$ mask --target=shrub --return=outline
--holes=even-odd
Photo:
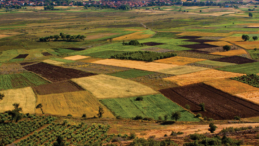
[[[209,126],[210,127],[209,130],[211,133],[214,133],[215,129],[216,131],[217,126],[214,125],[214,123],[210,123]]]
[[[211,118],[208,118],[208,121],[213,121],[215,119]]]
[[[185,108],[188,110],[190,110],[190,106],[187,104],[186,103]]]
[[[224,45],[226,46],[223,46],[223,50],[228,51],[232,48],[228,45]]]
[[[136,101],[143,101],[143,97],[140,96],[136,98]]]
[[[201,134],[190,134],[189,137],[190,135],[190,139],[195,140],[200,140],[204,138],[205,138],[205,136]]]
[[[252,37],[254,41],[258,39],[258,37],[256,36],[254,36]]]
[[[127,44],[132,45],[136,46],[141,44],[136,40],[132,40]]]
[[[249,35],[242,35],[242,39],[245,41],[249,40],[250,39]]]
[[[205,109],[205,105],[206,104],[202,103],[198,105],[201,107],[201,111],[207,111]]]
[[[131,140],[136,138],[136,134],[134,133],[130,133],[129,139]]]
[[[141,116],[137,116],[133,119],[135,120],[139,120],[144,118]]]
[[[86,118],[86,114],[83,114],[82,117],[85,118]]]
[[[196,116],[197,118],[202,117],[202,114],[198,113]]]
[[[69,117],[72,117],[72,115],[70,114],[66,115]]]
[[[257,51],[257,48],[254,48],[254,51]]]
[[[239,120],[242,119],[238,116],[235,116],[234,118],[235,120]]]

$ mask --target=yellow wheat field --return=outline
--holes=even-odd
[[[228,36],[230,37],[227,37],[219,39],[219,40],[232,42],[241,41],[243,41],[241,37],[232,36]]]
[[[227,78],[235,77],[244,75],[245,74],[234,73],[230,72],[220,71],[212,69],[208,69],[210,70],[206,70],[193,73],[181,75],[169,77],[168,78],[164,78],[164,80],[173,82],[179,85],[179,86],[183,86],[198,83],[213,80]]]
[[[239,50],[233,50],[222,52],[214,52],[209,54],[212,54],[217,55],[228,56],[232,56],[244,54],[248,54],[247,53],[245,50],[241,49]]]
[[[236,96],[249,100],[257,104],[259,104],[259,90],[255,91],[249,92],[246,92],[238,94],[236,94]]]
[[[96,61],[103,60],[103,58],[86,58],[88,59],[79,60],[79,62],[91,63]]]
[[[259,48],[259,41],[243,41],[241,42],[232,42],[235,44],[246,49],[250,49]]]
[[[99,102],[97,98],[95,98],[92,94],[87,91],[79,91],[77,92],[69,92],[56,94],[42,95],[38,95],[37,100],[37,104],[41,103],[42,105],[42,109],[44,113],[54,115],[66,116],[70,114],[74,117],[82,117],[83,114],[87,114],[85,115],[90,118],[91,117],[97,116],[99,108],[99,106],[103,107],[104,111],[103,117],[114,118],[113,114],[104,106]],[[42,114],[42,110],[38,109],[36,111],[37,114]]]
[[[211,86],[215,88],[231,94],[236,94],[245,92],[249,92],[259,90],[258,88],[254,87],[249,85],[235,80],[229,79],[218,79],[220,80],[216,80],[204,82],[206,84]]]
[[[111,59],[103,59],[105,60],[101,60],[93,62],[92,63],[107,65],[117,66],[121,67],[125,67],[130,68],[144,70],[151,71],[155,71],[165,69],[171,68],[179,65],[167,64],[152,62],[137,61],[127,60]]]
[[[218,33],[204,32],[192,31],[188,31],[190,32],[183,32],[179,34],[176,35],[185,36],[183,35],[190,36],[227,36],[232,35],[231,31],[230,33]]]
[[[20,105],[18,106],[22,108],[22,113],[35,113],[36,102],[36,98],[34,93],[31,87],[28,87],[24,88],[16,89],[12,89],[1,91],[0,92],[1,93],[2,93],[5,95],[3,99],[4,100],[0,100],[0,113],[4,112],[8,110],[13,110],[14,108],[13,104],[16,103],[17,103]]]
[[[89,58],[91,57],[89,56],[75,55],[76,56],[71,56],[63,58],[63,59],[72,60],[79,60]]]
[[[200,71],[207,70],[208,68],[194,66],[182,65],[184,66],[179,66],[163,70],[156,71],[158,72],[167,74],[178,75],[186,74]]]
[[[65,64],[64,62],[54,61],[56,60],[50,60],[49,59],[42,61],[42,62],[54,65],[58,65]]]
[[[137,32],[130,34],[118,37],[112,39],[113,41],[117,41],[130,40],[135,40],[148,38],[152,36],[152,34],[144,34],[144,33],[140,31],[141,32]]]
[[[215,42],[205,42],[205,44],[213,45],[218,46],[223,46],[227,45],[231,46],[232,44],[229,43],[224,41],[217,41]]]
[[[186,57],[176,56],[174,57],[167,58],[158,60],[154,61],[160,63],[165,63],[179,65],[183,65],[196,62],[205,60],[207,59],[202,59],[192,58]]]
[[[101,75],[90,76],[92,77],[87,77],[72,79],[72,81],[88,91],[89,91],[96,97],[101,99],[106,98],[117,98],[130,97],[143,95],[156,94],[157,92],[150,88],[139,83],[129,80],[107,75],[99,74]]]

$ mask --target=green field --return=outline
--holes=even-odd
[[[259,67],[258,69],[259,63],[259,62],[256,62],[252,63],[248,63],[237,65],[230,66],[219,68],[217,69],[219,70],[231,72],[241,73],[248,74],[255,74],[259,73]]]
[[[196,62],[197,64],[208,65],[209,65],[217,67],[221,67],[233,65],[237,65],[234,63],[220,62],[218,61],[207,60],[203,61]]]
[[[143,101],[136,101],[136,97],[126,98],[103,99],[101,102],[102,103],[116,115],[114,116],[120,116],[123,118],[133,118],[137,116],[148,117],[158,120],[161,116],[163,119],[165,115],[168,115],[169,120],[173,112],[179,112],[181,113],[181,117],[179,121],[199,121],[201,120],[197,118],[196,119],[194,115],[185,110],[184,109],[161,94],[157,94],[155,95],[151,95],[143,96]]]
[[[19,88],[31,86],[36,86],[49,83],[49,82],[34,74],[29,72],[23,72],[25,73],[18,74],[0,75],[0,90],[4,90],[16,88]]]
[[[252,58],[253,59],[257,59],[255,60],[259,59],[259,50],[254,51],[256,50],[247,50]]]
[[[144,71],[140,70],[133,69],[129,70],[120,72],[115,72],[117,73],[108,74],[110,75],[123,78],[127,79],[128,78],[134,78],[142,76],[154,74],[154,72]]]

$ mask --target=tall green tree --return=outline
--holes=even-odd
[[[172,117],[170,117],[176,121],[180,119],[181,117],[181,113],[179,112],[174,112],[173,114],[172,112]]]
[[[36,108],[40,108],[42,112],[43,115],[44,113],[42,109],[42,104],[41,103],[37,105]]]
[[[214,133],[215,129],[216,131],[217,126],[214,125],[214,123],[210,123],[209,126],[210,127],[209,130],[211,133]]]
[[[98,117],[101,118],[104,113],[104,110],[100,105],[99,110]]]
[[[249,40],[250,39],[249,35],[242,35],[242,39],[245,41]]]
[[[250,16],[248,17],[253,17],[253,15],[250,11],[248,15]]]
[[[254,36],[252,37],[254,41],[258,40],[258,37],[256,36]]]

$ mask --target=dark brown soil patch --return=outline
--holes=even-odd
[[[204,84],[198,84],[194,85],[191,85],[182,87],[178,87],[164,90],[161,90],[161,93],[168,97],[172,100],[183,106],[185,106],[185,104],[189,104],[191,108],[191,111],[198,113],[201,111],[197,107],[200,103],[204,103],[205,105],[206,112],[203,112],[203,116],[210,117],[214,119],[233,119],[235,115],[236,116],[240,116],[242,118],[258,116],[259,114],[259,105],[253,103],[237,97],[228,94]]]
[[[65,81],[67,82],[59,82],[48,84],[37,86],[33,87],[34,91],[36,91],[37,94],[42,95],[58,93],[71,92],[79,91],[81,90],[85,90],[76,84],[70,81]]]
[[[231,57],[227,57],[215,59],[212,59],[216,61],[226,62],[239,64],[250,63],[257,62],[254,60],[250,59],[239,56],[229,56]]]
[[[21,54],[16,57],[12,59],[15,59],[26,58],[28,55],[29,54]]]
[[[195,49],[208,48],[218,47],[218,46],[206,44],[192,44],[190,45],[180,45],[180,46],[188,48]]]
[[[145,42],[147,43],[142,43],[149,46],[152,46],[161,45],[165,43],[161,43],[151,42]]]
[[[177,56],[188,57],[194,58],[205,59],[212,59],[221,58],[224,56],[209,54],[205,53],[201,53],[196,50],[190,50],[186,51],[178,51],[176,52]]]
[[[41,53],[45,56],[51,56],[53,55],[48,52],[43,52]]]
[[[165,49],[154,47],[152,48],[141,49],[144,51],[148,51],[162,53],[169,52],[173,52],[174,50]]]
[[[198,51],[206,53],[221,52],[225,52],[223,49],[223,47],[215,47],[213,48],[205,48],[194,50],[198,52]],[[229,47],[231,47],[230,51],[231,50],[236,50],[243,49],[237,46],[233,46],[235,45]]]
[[[166,88],[178,87],[178,85],[168,81],[163,80],[163,78],[174,76],[172,75],[160,73],[156,73],[154,74],[149,75],[133,78],[131,78],[129,79],[140,83],[150,87],[155,90],[168,89]]]
[[[76,51],[81,51],[86,49],[80,48],[65,48],[68,49]]]
[[[26,70],[31,71],[44,77],[49,80],[53,82],[64,81],[74,78],[78,78],[83,77],[95,75],[94,73],[89,73],[73,69],[67,68],[65,68],[48,64],[44,63],[40,63],[27,66],[24,67]]]
[[[102,73],[106,74],[118,72],[123,71],[130,70],[130,68],[120,67],[115,66],[105,65],[90,63],[78,62],[73,62],[75,63],[63,64],[61,66],[69,68],[73,68],[79,70],[85,71],[88,72],[101,74]]]

